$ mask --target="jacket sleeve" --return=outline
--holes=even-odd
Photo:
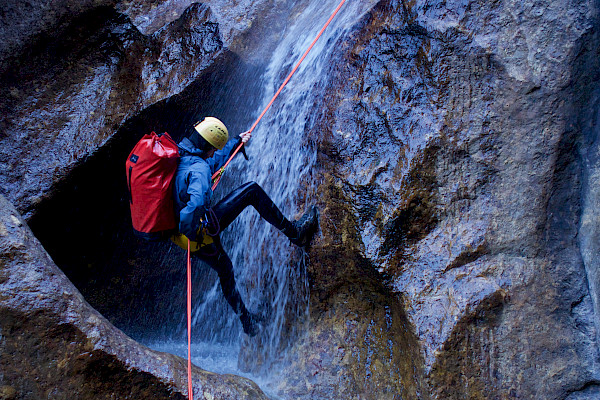
[[[210,180],[203,173],[196,171],[189,172],[189,182],[187,192],[189,199],[185,207],[181,209],[180,214],[179,231],[193,241],[197,241],[197,234],[200,224],[200,218],[205,215],[208,206],[207,201],[211,195],[211,189],[209,184]]]
[[[241,142],[241,137],[237,136],[228,141],[223,149],[215,152],[214,156],[207,160],[211,169],[211,172],[214,173],[226,163],[231,154],[235,149]]]

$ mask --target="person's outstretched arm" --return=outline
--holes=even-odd
[[[214,156],[207,160],[210,166],[212,173],[216,172],[220,168],[226,163],[229,158],[231,154],[240,143],[247,143],[251,136],[250,132],[246,131],[231,139],[227,143],[223,149],[215,152]]]

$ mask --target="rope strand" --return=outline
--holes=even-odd
[[[327,21],[313,41],[289,74],[288,75],[271,100],[251,127],[248,132],[252,132],[270,107],[294,74],[300,65],[328,26],[341,8],[346,0],[342,0]],[[220,180],[225,169],[245,143],[240,143],[223,167],[212,176],[214,182],[212,188],[213,192],[220,181]]]
[[[193,400],[193,387],[192,382],[191,359],[191,313],[192,309],[191,304],[192,287],[191,282],[191,255],[190,242],[188,238],[187,263],[187,325],[188,347],[188,361],[187,365],[188,369],[188,396],[189,400]]]

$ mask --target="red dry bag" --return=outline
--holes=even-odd
[[[164,238],[176,227],[176,223],[173,199],[173,186],[179,154],[177,145],[167,133],[159,134],[153,133],[147,134],[135,145],[126,162],[127,181],[130,197],[130,204],[132,223],[136,236],[149,240],[159,240]]]

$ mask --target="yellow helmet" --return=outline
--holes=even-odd
[[[207,117],[201,122],[199,122],[194,125],[195,130],[209,143],[216,148],[220,150],[223,149],[228,140],[228,131],[226,127],[223,122],[218,119],[214,117]]]

